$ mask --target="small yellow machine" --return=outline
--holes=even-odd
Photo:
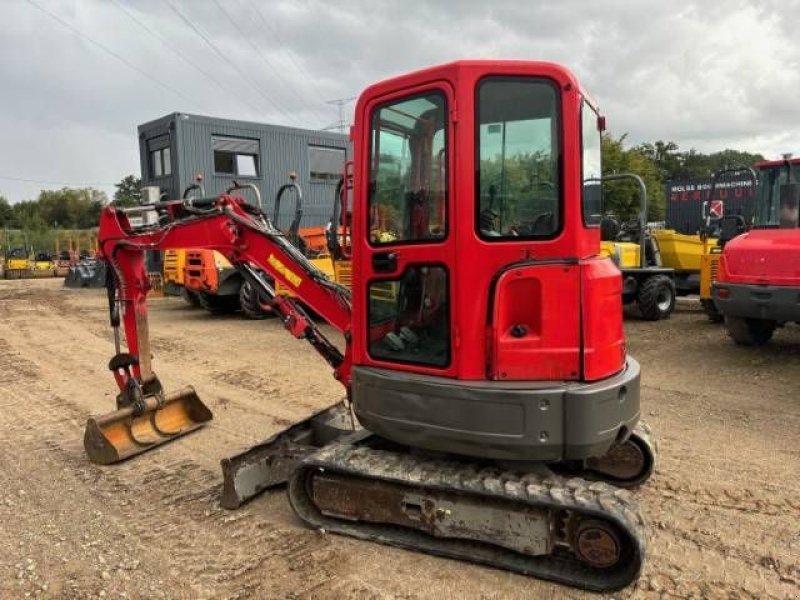
[[[19,247],[8,250],[5,257],[4,276],[5,279],[21,279],[30,277],[30,266],[31,266],[27,249],[23,247]]]
[[[676,298],[675,269],[663,264],[658,244],[647,226],[647,192],[643,180],[637,175],[631,173],[608,174],[597,180],[601,184],[617,181],[633,181],[639,189],[639,212],[637,220],[619,224],[613,216],[605,216],[601,223],[601,255],[612,259],[622,273],[623,278],[622,299],[624,305],[636,303],[643,319],[654,321],[669,318],[675,306]]]
[[[164,251],[163,270],[162,278],[165,292],[169,294],[179,295],[183,295],[183,289],[185,278],[186,249],[169,249]]]
[[[49,278],[57,276],[57,269],[55,260],[50,254],[43,252],[36,252],[32,260],[29,262],[30,266],[29,270],[31,278]]]
[[[670,229],[661,230],[653,230],[651,234],[658,244],[662,262],[665,266],[675,269],[677,273],[700,273],[702,256],[717,245],[717,239],[712,237],[696,235],[690,235],[682,234]]]
[[[627,268],[635,268],[639,266],[640,249],[639,244],[631,242],[623,242],[607,241],[605,240],[601,242],[601,256],[611,258],[620,269]]]

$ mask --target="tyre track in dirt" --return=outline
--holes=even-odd
[[[239,336],[235,325],[201,321],[196,331],[178,331],[179,340],[212,339],[214,343],[195,344],[195,352],[208,358],[201,360],[169,360],[156,363],[167,387],[192,381],[201,389],[224,388],[225,397],[234,396],[218,412],[214,422],[204,430],[131,461],[106,469],[87,464],[80,445],[83,423],[89,413],[107,411],[113,404],[113,383],[103,367],[112,349],[110,340],[99,340],[89,328],[90,320],[71,318],[68,306],[63,316],[36,303],[37,323],[19,317],[28,313],[17,304],[0,317],[0,325],[15,329],[8,343],[24,360],[15,360],[15,366],[34,365],[31,398],[17,402],[48,407],[40,417],[25,414],[42,425],[33,425],[18,417],[9,439],[22,439],[23,456],[67,456],[75,468],[86,474],[76,481],[61,462],[46,465],[28,460],[27,468],[47,473],[51,468],[68,474],[55,485],[63,490],[91,489],[87,499],[81,496],[68,512],[75,517],[91,515],[98,502],[115,507],[124,515],[118,519],[122,524],[142,519],[143,529],[105,526],[88,542],[111,552],[119,539],[148,541],[125,546],[125,556],[155,556],[155,561],[142,561],[135,575],[116,583],[117,570],[111,569],[111,580],[100,579],[100,568],[82,560],[69,577],[62,577],[66,591],[78,598],[108,589],[110,594],[132,589],[134,597],[204,597],[213,586],[214,597],[331,598],[340,592],[361,597],[392,597],[463,596],[476,588],[487,597],[490,590],[500,590],[531,589],[552,590],[551,586],[520,577],[343,538],[322,536],[303,527],[292,514],[282,491],[261,497],[244,509],[256,517],[252,523],[266,523],[278,528],[278,542],[269,527],[264,537],[253,540],[251,521],[244,519],[241,532],[233,531],[230,543],[241,549],[242,559],[216,546],[208,519],[214,517],[219,481],[217,474],[219,458],[235,451],[238,430],[219,426],[233,412],[254,440],[266,436],[253,431],[253,419],[246,405],[253,391],[214,383],[203,374],[218,355],[230,358],[230,346],[218,343],[222,331],[235,330],[223,340],[230,343]],[[320,381],[340,392],[339,384],[318,366],[315,354],[302,356],[305,345],[290,338],[276,324],[266,335],[289,343],[282,359],[289,358],[289,367],[276,370],[285,379],[298,366],[312,375],[307,380]],[[167,567],[185,569],[189,563],[220,571],[216,580],[190,586]],[[174,531],[171,521],[192,534],[176,538],[175,544],[182,545],[186,539],[202,546],[194,558],[176,551],[164,531]],[[73,295],[68,300],[93,301],[98,320],[106,319],[101,293]],[[182,460],[188,460],[213,479],[196,481],[185,476]],[[424,588],[412,576],[398,588],[400,574],[418,569],[431,573]],[[164,301],[167,315],[154,308],[152,322],[187,313]],[[65,415],[71,427],[45,444],[41,430],[57,431]],[[279,397],[274,403],[257,401],[297,420],[306,414],[292,414]],[[172,494],[159,478],[164,471],[174,477],[181,494]],[[258,341],[241,340],[249,352],[269,356]],[[187,322],[171,325],[176,330],[194,326],[197,317],[189,310]],[[301,542],[287,544],[288,551],[281,553],[282,537],[298,535]],[[65,346],[70,348],[57,365],[51,360],[56,350]],[[453,575],[452,571],[473,574],[472,580]],[[203,396],[214,406],[224,397]],[[68,540],[81,537],[71,529],[63,537]],[[150,529],[162,529],[162,536],[147,536]],[[187,502],[206,506],[186,511]],[[46,516],[58,510],[51,505],[42,511]],[[111,482],[114,478],[127,484],[119,489]],[[48,574],[58,576],[59,571],[50,564]],[[39,547],[34,553],[47,557],[47,551]],[[241,410],[225,410],[236,403]],[[303,364],[292,364],[298,354]],[[166,546],[162,553],[151,548]],[[243,332],[254,324],[242,324]],[[138,574],[147,567],[147,577]]]
[[[720,327],[709,327],[697,313],[676,313],[668,325],[627,321],[630,351],[643,365],[643,412],[661,439],[661,455],[655,478],[641,492],[642,505],[653,534],[650,557],[669,578],[665,581],[655,580],[658,591],[682,597],[704,597],[800,598],[796,556],[800,555],[800,488],[796,433],[800,427],[800,329],[787,326],[776,346],[765,349],[743,349],[732,344]]]
[[[239,590],[248,589],[258,595],[277,595],[263,571],[309,570],[302,577],[308,587],[318,587],[332,577],[328,564],[347,562],[345,557],[330,551],[328,539],[306,529],[285,529],[258,518],[248,508],[231,514],[219,507],[220,484],[219,475],[188,460],[174,461],[143,469],[131,461],[111,470],[89,464],[80,445],[80,427],[87,414],[62,398],[51,396],[48,406],[36,401],[48,393],[36,379],[25,381],[9,376],[20,372],[35,373],[36,367],[19,355],[9,351],[5,340],[0,340],[4,358],[0,365],[0,381],[12,383],[2,385],[4,403],[0,418],[0,446],[7,448],[1,478],[7,482],[19,481],[27,502],[48,504],[48,491],[52,482],[32,476],[31,461],[44,461],[56,467],[65,488],[82,497],[80,502],[95,510],[107,537],[135,539],[126,555],[144,557],[134,560],[141,564],[140,573],[152,574],[162,581],[172,579],[167,586],[185,591],[188,597],[223,595],[235,597]],[[127,569],[123,559],[120,568],[101,567],[99,580],[64,580],[51,583],[55,589],[100,592],[96,588],[119,592],[124,588],[113,586],[116,574]],[[36,581],[18,578],[24,591],[36,591]],[[150,587],[149,578],[137,583]],[[94,547],[90,541],[83,546]],[[8,581],[16,579],[9,573]],[[175,564],[181,565],[176,574]]]

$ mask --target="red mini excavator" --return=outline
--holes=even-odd
[[[431,68],[375,84],[359,96],[352,134],[355,161],[346,168],[345,205],[339,214],[353,268],[352,292],[321,274],[259,209],[232,190],[218,197],[158,202],[151,207],[160,214],[156,226],[132,228],[124,209],[105,208],[100,220],[100,245],[109,269],[108,287],[112,326],[124,325],[127,353],[119,347],[110,364],[120,390],[117,411],[88,421],[84,445],[91,460],[108,465],[199,427],[212,417],[191,387],[167,396],[152,369],[147,327],[145,250],[174,248],[208,248],[221,252],[271,306],[292,335],[307,341],[327,361],[347,398],[240,455],[224,460],[224,506],[233,507],[271,485],[287,482],[289,499],[298,516],[314,528],[480,563],[593,590],[622,588],[638,576],[644,557],[643,523],[631,494],[618,488],[641,485],[654,471],[655,452],[647,430],[639,421],[639,365],[626,354],[622,321],[620,273],[609,259],[600,258],[600,134],[604,121],[573,75],[561,66],[542,62],[464,61]],[[344,351],[329,341],[303,308],[307,306],[344,336]],[[274,294],[273,279],[295,292],[292,298]]]

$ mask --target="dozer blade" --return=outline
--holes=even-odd
[[[142,414],[136,416],[133,407],[125,407],[102,416],[90,417],[87,421],[84,438],[84,446],[89,459],[96,464],[106,465],[115,463],[137,455],[197,429],[213,418],[212,413],[200,399],[192,387],[186,387],[165,397],[164,402],[160,405],[155,397],[149,397],[145,399],[146,408]]]
[[[297,466],[308,456],[327,444],[360,427],[353,419],[348,409],[340,402],[323,410],[300,422],[272,436],[265,441],[239,454],[222,460],[221,464],[223,475],[223,493],[220,504],[226,509],[234,509],[266,489],[286,483]]]

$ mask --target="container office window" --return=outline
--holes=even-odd
[[[217,136],[212,136],[212,147],[214,155],[214,171],[218,174],[243,176],[248,177],[259,177],[259,141],[253,139]]]
[[[169,136],[164,135],[148,140],[149,164],[151,178],[157,178],[172,175],[171,154]]]
[[[337,181],[342,177],[342,173],[345,160],[345,150],[341,148],[328,147],[309,145],[308,149],[309,167],[309,179],[311,182],[326,183],[332,183]]]

